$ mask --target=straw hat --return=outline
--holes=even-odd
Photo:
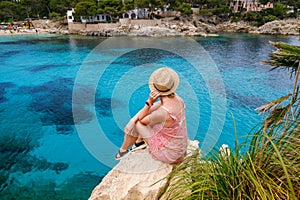
[[[170,68],[166,67],[162,67],[164,68],[160,68],[154,71],[151,75],[148,82],[150,90],[160,92],[162,96],[165,96],[175,92],[175,91],[177,88],[179,83],[179,79],[178,75],[175,71]]]

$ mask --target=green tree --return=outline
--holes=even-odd
[[[149,7],[150,11],[154,11],[156,9],[160,9],[158,8],[163,9],[164,5],[163,1],[161,0],[149,0]]]
[[[263,16],[263,22],[266,23],[272,21],[277,20],[277,17],[273,15],[265,15],[267,16]]]
[[[249,22],[254,21],[262,21],[262,15],[258,12],[247,12],[245,16],[245,20],[247,21],[251,21]]]
[[[197,14],[208,17],[213,16],[213,14],[209,9],[205,8],[198,11],[200,12]]]
[[[191,15],[193,12],[191,8],[191,5],[187,3],[183,3],[176,9],[181,12],[181,15],[186,16]]]
[[[273,15],[281,19],[282,19],[286,16],[287,8],[286,6],[281,3],[275,3],[273,7],[273,10],[274,14]]]
[[[12,2],[8,1],[4,1],[0,2],[0,19],[4,20],[6,21],[10,19],[11,20],[18,19],[19,14],[18,13],[18,8],[16,4]]]
[[[213,9],[212,10],[213,14],[219,16],[220,18],[227,19],[231,14],[231,10],[228,6],[224,5],[219,5],[219,6]]]
[[[169,9],[172,10],[177,10],[177,8],[181,5],[179,4],[183,1],[177,0],[168,0],[164,1],[165,5],[169,5]]]
[[[25,8],[26,14],[28,18],[40,18],[40,16],[44,15],[48,15],[49,11],[47,8],[48,4],[48,1],[30,0],[21,0],[20,2],[23,7]]]
[[[134,0],[126,0],[124,4],[124,10],[128,11],[131,10],[135,9],[135,5]]]
[[[199,13],[201,15],[210,16],[206,14],[208,14],[212,13],[212,15],[215,15],[222,19],[228,19],[231,15],[232,14],[231,10],[228,5],[229,3],[229,1],[225,0],[199,0],[195,2],[202,8]],[[201,10],[203,9],[207,9],[207,10],[203,12]]]
[[[96,14],[97,10],[97,6],[95,2],[91,0],[85,0],[87,1],[82,1],[76,4],[76,6],[74,10],[75,10],[75,14],[78,18],[78,16],[82,16],[86,17],[93,16]]]
[[[75,4],[71,2],[75,2],[77,1],[67,0],[49,0],[49,10],[51,10],[51,12],[59,13],[61,17],[62,16],[66,15],[67,10],[68,10],[75,6],[77,4]]]
[[[122,1],[120,0],[103,0],[103,1],[98,3],[98,13],[109,14],[111,19],[115,18],[116,17],[122,13],[123,9]]]

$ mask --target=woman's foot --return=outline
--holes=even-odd
[[[131,150],[131,151],[135,151],[139,149],[145,149],[147,146],[145,142],[143,141],[139,142],[135,142]]]
[[[115,159],[118,160],[119,160],[127,156],[129,152],[128,150],[124,151],[120,151],[122,150],[120,148],[118,152],[115,156]]]

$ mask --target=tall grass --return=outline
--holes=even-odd
[[[167,193],[168,199],[259,199],[265,200],[278,199],[296,199],[300,197],[300,125],[299,120],[296,120],[286,128],[285,134],[279,134],[283,125],[279,123],[277,129],[269,129],[269,132],[265,132],[262,128],[250,134],[251,138],[250,144],[246,145],[242,144],[229,154],[222,155],[217,151],[209,158],[203,158],[200,161],[196,151],[193,155],[187,157],[185,161],[180,165],[176,169],[171,175],[170,187]],[[241,153],[239,148],[247,148],[247,152]]]

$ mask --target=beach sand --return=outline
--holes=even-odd
[[[43,31],[38,30],[40,29],[18,29],[18,31],[10,30],[0,30],[0,36],[13,35],[18,35],[31,34],[35,34],[46,33]]]

